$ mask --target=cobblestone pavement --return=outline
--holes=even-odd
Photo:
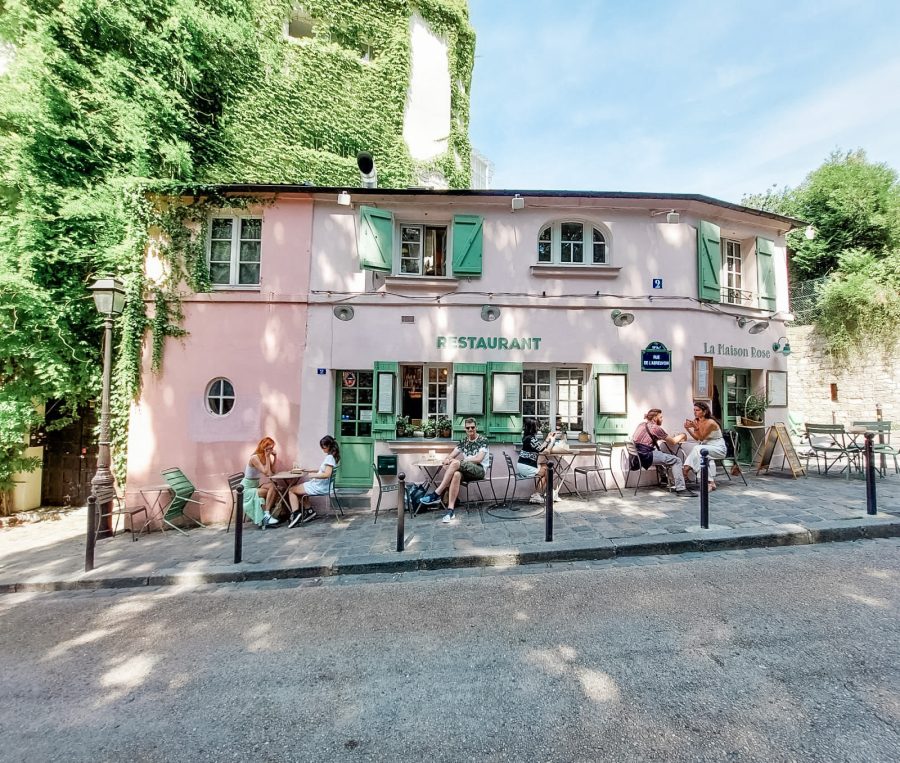
[[[900,475],[877,480],[878,516],[866,516],[865,481],[834,476],[793,479],[782,475],[748,476],[748,482],[719,480],[719,489],[710,494],[710,530],[699,529],[699,498],[679,498],[655,488],[642,488],[637,495],[595,492],[584,499],[566,495],[555,505],[553,542],[545,542],[545,519],[540,507],[519,504],[519,512],[502,509],[458,511],[455,523],[442,525],[440,511],[406,519],[406,551],[396,552],[396,512],[383,510],[376,525],[370,510],[349,510],[340,522],[329,516],[290,530],[284,526],[263,531],[245,524],[242,564],[233,565],[234,535],[220,526],[146,535],[133,544],[128,533],[97,542],[94,571],[83,573],[85,508],[59,514],[57,521],[46,520],[0,530],[0,591],[207,583],[286,578],[322,578],[338,574],[365,574],[449,568],[497,567],[678,552],[691,552],[900,535]]]

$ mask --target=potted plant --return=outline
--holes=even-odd
[[[590,433],[586,431],[581,431],[578,435],[578,441],[584,443],[590,442]]]
[[[437,433],[437,425],[435,420],[430,418],[424,423],[423,428],[424,437],[428,438],[432,438],[436,437]]]
[[[438,417],[436,424],[439,436],[442,438],[452,438],[452,421],[447,417],[442,415]]]
[[[742,415],[743,423],[750,426],[759,425],[763,423],[768,403],[765,395],[752,393],[747,396],[744,402],[742,409]]]
[[[397,438],[406,437],[409,431],[410,419],[408,416],[398,415],[396,418],[396,434]]]

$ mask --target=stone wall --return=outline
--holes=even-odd
[[[794,420],[818,423],[849,423],[855,420],[876,420],[876,404],[881,403],[884,419],[895,422],[900,432],[900,345],[892,355],[886,355],[883,350],[875,350],[853,357],[847,364],[836,364],[826,352],[822,339],[814,334],[811,326],[798,326],[787,329],[792,352],[788,359],[788,381],[789,409]],[[837,385],[837,400],[832,400],[832,384]]]

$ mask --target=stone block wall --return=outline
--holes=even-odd
[[[795,420],[817,423],[849,423],[855,420],[876,420],[876,403],[881,403],[884,419],[895,422],[896,429],[900,433],[900,347],[890,356],[882,350],[871,350],[854,357],[845,365],[836,365],[826,351],[822,339],[814,334],[811,326],[790,327],[787,332],[792,352],[788,359],[788,395],[789,409]],[[832,384],[837,385],[837,400],[832,400]],[[899,433],[894,442],[900,442]]]

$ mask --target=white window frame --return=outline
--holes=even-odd
[[[450,393],[452,386],[452,370],[450,364],[425,364],[423,374],[423,385],[424,389],[423,402],[423,421],[427,421],[432,418],[436,419],[442,417],[451,418],[451,400]],[[435,407],[440,408],[440,400],[444,401],[444,411],[433,414],[429,412],[430,403],[433,399],[438,403]],[[432,383],[438,386],[438,395],[432,398],[431,389]],[[446,370],[446,379],[441,383],[439,375],[441,369]],[[438,376],[437,381],[432,382],[430,377],[433,370]],[[443,386],[443,398],[440,394],[440,386]]]
[[[743,289],[747,273],[746,263],[743,253],[743,246],[740,240],[723,237],[721,241],[721,252],[722,262],[720,278],[722,296],[725,303],[743,305],[751,304],[753,299],[753,291]],[[737,263],[738,267],[736,269],[732,267],[733,263]],[[736,247],[737,255],[733,254]]]
[[[208,232],[206,250],[206,259],[208,271],[210,271],[213,240],[213,224],[216,219],[230,219],[232,224],[229,283],[212,283],[212,289],[235,289],[258,290],[261,282],[263,253],[262,252],[262,240],[263,216],[258,214],[240,213],[228,210],[215,212],[210,215],[208,222]],[[258,263],[260,272],[256,283],[242,284],[238,282],[241,262],[240,257],[240,245],[243,240],[254,241],[258,239],[242,239],[240,234],[243,220],[260,220],[260,254]],[[218,241],[225,239],[214,239]]]
[[[236,394],[233,383],[227,377],[214,377],[206,386],[206,390],[204,400],[207,412],[218,419],[229,415],[234,409],[236,402]],[[211,399],[218,400],[220,409],[218,412],[214,409],[210,402]],[[219,393],[213,395],[212,391],[214,386],[221,383]],[[222,412],[225,402],[230,400],[231,404],[227,411]],[[231,395],[225,394],[224,386],[226,383],[231,389]]]
[[[537,365],[527,365],[523,367],[521,396],[524,416],[531,416],[531,413],[524,413],[526,402],[540,402],[540,398],[526,397],[524,386],[533,382],[526,382],[526,375],[530,372],[549,371],[549,414],[546,420],[542,416],[534,414],[541,425],[548,423],[552,430],[555,429],[556,419],[560,415],[559,381],[563,374],[558,373],[562,371],[567,375],[573,372],[581,373],[581,395],[580,399],[582,411],[581,416],[583,427],[588,419],[588,407],[589,397],[587,388],[589,377],[589,369],[579,365],[564,365],[555,366]],[[567,432],[567,439],[576,438],[582,429],[569,428]]]
[[[393,276],[405,278],[452,278],[452,227],[451,223],[437,220],[425,222],[417,221],[401,221],[397,223],[394,238],[396,242],[393,254]],[[426,228],[443,228],[446,232],[445,259],[445,272],[441,275],[425,274],[426,243],[427,237]],[[418,258],[419,272],[402,272],[402,265],[403,261],[402,252],[403,243],[402,238],[403,228],[419,228],[421,237],[420,242],[420,252]]]
[[[611,265],[611,237],[609,229],[604,225],[596,222],[577,218],[566,218],[556,220],[543,224],[538,231],[537,243],[540,244],[545,229],[550,228],[550,260],[542,260],[536,258],[537,265],[580,268],[581,267],[599,267]],[[563,252],[569,242],[562,242],[562,225],[575,223],[582,225],[583,237],[582,242],[584,262],[572,262],[563,260]],[[594,262],[594,234],[595,230],[604,238],[604,256],[602,262]],[[587,242],[583,236],[587,236]]]

